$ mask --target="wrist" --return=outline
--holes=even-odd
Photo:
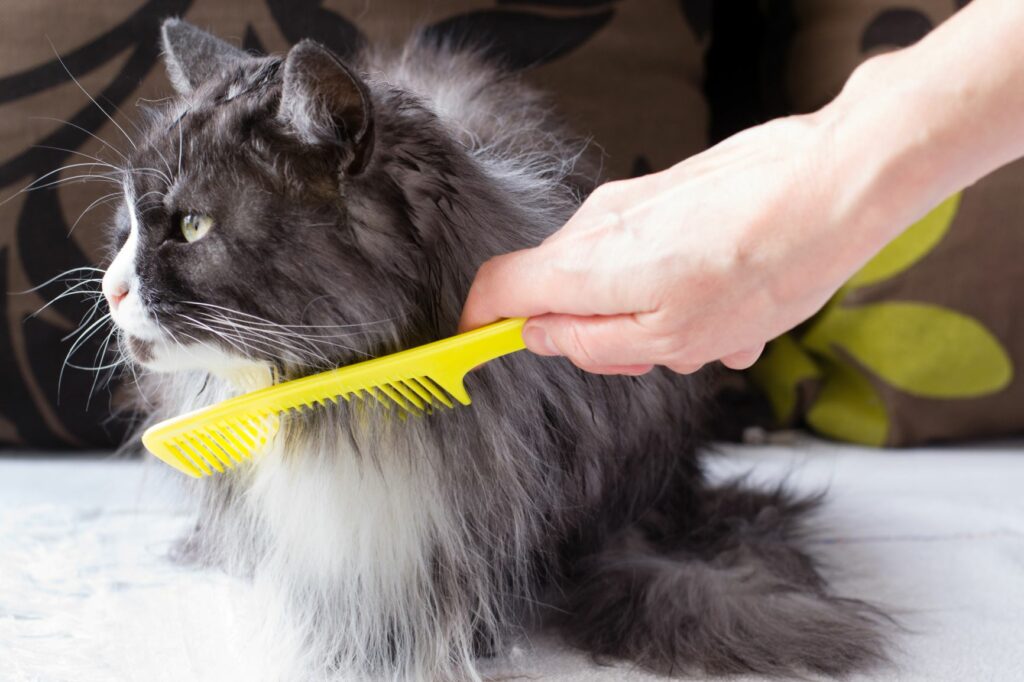
[[[830,157],[821,181],[833,189],[831,223],[845,230],[842,236],[849,249],[852,273],[897,235],[954,192],[975,181],[983,161],[971,157],[971,148],[964,138],[963,116],[951,102],[962,101],[964,95],[954,81],[937,90],[917,76],[920,57],[909,49],[875,57],[858,66],[839,96],[815,115],[821,150]]]

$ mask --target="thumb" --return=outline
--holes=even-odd
[[[647,328],[643,327],[632,314],[608,316],[580,316],[556,314],[548,314],[532,318],[524,326],[523,339],[529,349],[537,354],[549,356],[558,355],[566,357],[580,368],[590,370],[612,367],[636,367],[662,363],[655,350],[661,345]]]
[[[543,266],[543,260],[537,256],[537,248],[509,253],[493,257],[480,267],[470,288],[460,319],[459,332],[465,332],[502,318],[513,317],[525,317],[550,312],[550,295],[545,295],[547,291],[564,289],[552,282],[551,269]]]

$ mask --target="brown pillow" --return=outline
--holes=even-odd
[[[164,17],[175,14],[253,51],[281,51],[305,36],[319,40],[343,55],[361,40],[396,42],[416,24],[449,39],[470,42],[526,74],[526,78],[555,95],[555,104],[579,133],[590,135],[603,151],[606,176],[621,177],[667,166],[704,147],[708,113],[701,93],[703,46],[683,12],[700,3],[657,0],[634,2],[559,0],[446,0],[426,3],[415,0],[334,0],[324,7],[317,1],[110,0],[72,3],[7,0],[0,26],[0,198],[17,195],[0,206],[0,407],[0,444],[28,447],[106,446],[119,440],[125,423],[110,420],[110,389],[103,387],[114,367],[95,372],[69,367],[59,376],[71,344],[65,340],[96,301],[94,296],[68,296],[32,318],[32,314],[63,289],[54,284],[27,295],[6,295],[35,287],[67,269],[104,264],[103,229],[111,187],[104,182],[63,184],[16,195],[23,186],[103,171],[103,166],[80,165],[44,179],[45,173],[65,164],[92,163],[84,154],[115,163],[119,157],[92,135],[125,149],[137,101],[167,96],[170,91],[158,54],[158,26]],[[71,365],[102,366],[112,358],[100,351],[108,327],[99,325],[93,336],[70,356]],[[111,122],[69,78],[55,54],[116,122]]]
[[[1024,162],[1016,162],[996,172],[944,203],[892,244],[847,285],[822,312],[798,330],[773,343],[750,375],[766,391],[780,420],[788,424],[803,422],[825,436],[869,444],[899,446],[935,441],[1024,433],[1024,299],[1019,294],[1024,288]],[[815,110],[836,95],[853,69],[871,55],[915,42],[965,3],[951,0],[838,0],[826,3],[810,0],[793,0],[791,8],[796,24],[786,72],[787,95],[795,112]]]

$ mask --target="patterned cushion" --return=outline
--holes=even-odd
[[[823,435],[867,444],[898,446],[934,441],[1015,434],[1024,431],[1024,301],[1019,294],[1024,288],[1024,161],[1001,169],[941,205],[884,250],[837,294],[822,312],[798,330],[774,342],[750,375],[766,392],[783,424],[805,423]],[[827,3],[810,0],[792,0],[790,7],[795,25],[785,77],[787,95],[794,111],[812,111],[837,94],[851,71],[868,56],[914,42],[965,3],[948,0],[837,0]]]
[[[97,447],[114,443],[123,435],[124,421],[110,419],[113,389],[104,386],[115,368],[87,371],[76,367],[105,367],[113,357],[102,349],[107,325],[85,326],[86,342],[75,348],[65,337],[78,338],[76,328],[97,301],[91,285],[32,315],[64,289],[57,283],[23,295],[5,295],[38,287],[62,271],[104,264],[103,226],[115,188],[104,182],[73,183],[74,176],[98,175],[105,169],[94,160],[117,163],[119,154],[96,139],[108,140],[112,147],[128,147],[136,102],[166,96],[170,90],[159,61],[158,25],[165,16],[178,15],[254,51],[281,51],[303,37],[314,37],[344,55],[361,40],[395,42],[416,24],[440,36],[472,43],[523,72],[535,85],[553,92],[558,107],[581,134],[590,135],[604,152],[604,170],[612,178],[667,166],[704,147],[708,113],[701,93],[703,42],[690,27],[689,17],[706,17],[708,0],[374,0],[260,0],[108,0],[71,3],[34,0],[6,0],[0,35],[0,198],[13,197],[0,206],[0,389],[0,444],[28,447]],[[113,118],[111,122],[69,78],[69,71]],[[48,171],[67,164],[82,164],[48,177]],[[41,189],[18,194],[18,190],[33,181]],[[96,271],[82,270],[78,274],[94,278]]]

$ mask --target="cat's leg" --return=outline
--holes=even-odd
[[[884,626],[892,623],[881,611],[863,602],[832,595],[804,546],[804,521],[818,499],[795,499],[783,491],[754,492],[732,485],[701,492],[699,518],[659,511],[612,537],[603,550],[579,560],[573,568],[562,625],[569,640],[595,655],[632,660],[663,673],[701,672],[723,674],[751,672],[774,675],[796,675],[806,672],[839,675],[883,661]]]
[[[232,574],[239,575],[249,575],[258,559],[260,549],[266,542],[259,537],[259,526],[251,516],[243,501],[245,483],[241,481],[241,474],[235,472],[207,479],[195,485],[199,488],[199,513],[195,524],[170,549],[170,558],[177,562],[219,567]]]

